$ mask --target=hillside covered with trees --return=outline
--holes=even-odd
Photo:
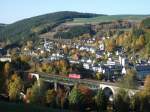
[[[8,43],[22,42],[23,44],[24,40],[35,40],[40,36],[38,35],[44,34],[50,31],[58,26],[63,23],[74,24],[82,23],[82,25],[86,24],[100,23],[104,22],[108,22],[122,20],[140,21],[149,16],[147,15],[143,16],[139,15],[117,15],[111,16],[100,14],[82,13],[67,11],[61,11],[63,12],[59,12],[51,13],[47,14],[29,18],[22,20],[16,22],[8,25],[0,24],[0,41],[4,41]],[[69,30],[71,31],[65,32],[61,32],[56,33],[55,37],[62,36],[62,38],[70,38],[75,37],[81,35],[85,33],[91,33],[91,31],[89,27],[85,27],[83,26],[86,29],[84,30],[83,31],[82,26],[80,27],[74,27]],[[144,20],[143,24],[147,24],[148,20]]]
[[[99,16],[96,14],[84,13],[72,12],[66,11],[62,11],[64,12],[57,12],[44,15],[39,16],[26,19],[22,20],[6,26],[3,30],[0,30],[0,40],[14,42],[32,39],[32,40],[36,39],[36,37],[40,34],[45,33],[49,31],[53,28],[64,22],[72,20],[74,18],[87,18]]]
[[[145,19],[141,22],[139,27],[137,27],[137,26],[128,31],[120,31],[118,32],[116,37],[105,40],[106,50],[110,52],[112,52],[119,47],[125,48],[124,49],[125,51],[128,56],[133,55],[133,53],[136,55],[138,55],[143,58],[148,58],[150,54],[150,32],[149,28],[150,24],[150,18],[146,18],[148,19]]]
[[[70,28],[69,31],[65,32],[57,32],[54,36],[54,38],[59,38],[60,37],[64,39],[73,39],[74,37],[78,37],[82,35],[87,33],[91,35],[93,35],[95,32],[92,30],[91,25],[82,25],[84,26],[80,25],[82,26],[75,26]]]
[[[147,18],[142,21],[142,25],[146,28],[150,28],[150,17],[148,18]]]
[[[0,30],[2,30],[6,25],[1,23],[0,24]]]

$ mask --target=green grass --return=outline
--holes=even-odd
[[[37,105],[22,104],[11,103],[5,102],[0,102],[0,112],[60,112],[61,110],[49,108],[48,107],[44,107]],[[64,111],[63,109],[63,112],[71,112],[69,111]]]
[[[136,21],[140,21],[144,19],[150,15],[112,15],[110,16],[100,16],[92,18],[75,18],[73,22],[70,23],[82,23],[86,24],[91,23],[97,23],[108,22],[118,20],[127,20]]]

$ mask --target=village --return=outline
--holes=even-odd
[[[136,72],[139,82],[143,82],[145,77],[150,73],[150,60],[143,60],[138,57],[138,56],[133,54],[133,56],[129,58],[122,47],[115,49],[115,51],[111,52],[106,51],[104,42],[107,38],[108,39],[113,37],[106,37],[102,36],[104,37],[83,38],[78,40],[61,39],[57,40],[53,39],[41,38],[36,45],[33,45],[33,42],[29,41],[26,45],[21,48],[17,47],[18,48],[14,48],[16,52],[16,54],[30,56],[34,62],[38,62],[42,63],[46,62],[50,63],[54,61],[62,60],[66,60],[71,64],[77,64],[82,66],[87,72],[88,74],[88,71],[92,73],[92,77],[98,77],[95,79],[99,79],[107,82],[115,82],[119,80],[127,73],[127,69],[134,69]],[[0,52],[1,55],[0,60],[2,62],[11,62],[11,54],[7,51],[1,47]],[[72,71],[72,73],[81,75],[82,78],[87,77],[91,77],[85,75],[91,75],[89,74],[84,75],[82,74],[76,73],[76,71]]]
[[[150,38],[150,15],[146,14],[147,15],[125,15],[123,12],[123,15],[116,15],[89,13],[67,11],[51,12],[52,13],[21,19],[18,18],[17,21],[9,24],[0,23],[0,111],[7,112],[67,112],[149,112],[150,108]]]

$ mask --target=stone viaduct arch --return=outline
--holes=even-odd
[[[99,87],[96,89],[100,89],[101,88],[103,90],[107,97],[114,97],[117,93],[117,92],[120,87],[115,86],[108,83],[109,84],[105,83],[101,83],[100,81]],[[36,73],[32,73],[28,74],[32,77],[35,77],[37,81],[38,85],[39,86],[40,86],[40,82],[39,78],[40,80],[40,75]],[[138,90],[126,89],[124,89],[128,91],[129,96],[133,96]],[[53,82],[53,80],[52,83],[54,83],[54,88],[57,89],[57,82]],[[51,82],[49,79],[45,79],[47,80],[43,80],[46,81]],[[66,83],[62,83],[62,84],[66,84],[67,85]]]

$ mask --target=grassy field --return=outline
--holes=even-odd
[[[4,102],[0,102],[0,112],[62,112],[62,110],[58,110],[50,108],[44,107],[37,105],[32,105],[20,104],[12,103]],[[71,112],[69,111],[64,111],[63,109],[63,112]]]
[[[73,23],[79,23],[77,24],[82,23],[86,24],[93,23],[97,23],[108,22],[118,20],[125,20],[136,21],[140,21],[146,18],[147,17],[149,17],[149,15],[113,15],[109,16],[102,16],[91,18],[75,18],[74,21],[70,22]]]

